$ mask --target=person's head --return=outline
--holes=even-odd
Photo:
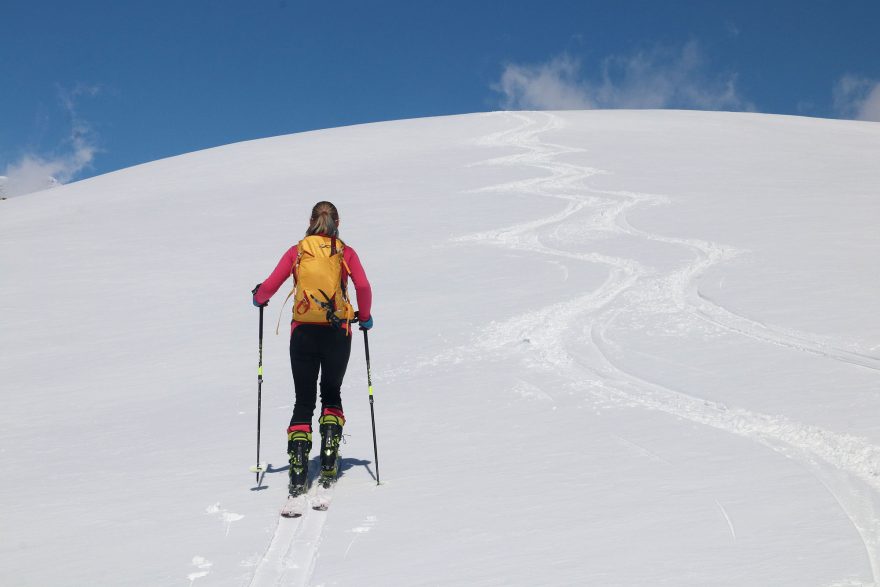
[[[325,201],[316,203],[312,210],[308,229],[305,235],[323,234],[332,237],[338,237],[339,233],[338,228],[339,218],[337,209],[331,202]]]

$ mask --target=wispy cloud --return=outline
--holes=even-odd
[[[67,137],[56,153],[49,155],[34,153],[26,153],[16,161],[7,165],[5,171],[5,177],[0,186],[5,195],[10,197],[42,190],[70,181],[91,164],[98,150],[95,134],[88,122],[79,116],[77,106],[81,98],[97,96],[100,92],[100,87],[80,84],[71,89],[59,89],[59,98],[67,118],[70,129]]]
[[[853,75],[844,75],[835,85],[833,91],[833,100],[835,110],[839,116],[858,120],[875,121],[880,121],[880,81]]]
[[[578,78],[580,66],[578,61],[564,54],[546,63],[534,66],[511,64],[507,65],[498,83],[492,88],[503,94],[502,106],[507,109],[587,109],[596,107],[590,98],[588,90]]]
[[[500,105],[506,109],[582,109],[605,108],[683,108],[717,110],[751,110],[755,107],[742,97],[737,90],[735,73],[713,75],[707,72],[707,61],[697,42],[689,42],[679,49],[656,48],[623,56],[612,56],[604,58],[593,76],[583,76],[581,62],[567,54],[556,57],[545,63],[535,65],[507,64],[499,80],[491,88],[501,94]]]

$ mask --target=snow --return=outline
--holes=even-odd
[[[880,273],[878,124],[750,114],[668,111],[494,112],[366,125],[251,141],[167,159],[0,203],[0,472],[0,583],[12,585],[487,585],[866,586],[880,584]],[[272,467],[258,488],[248,467],[255,465],[257,317],[248,292],[303,233],[310,207],[323,198],[338,204],[343,238],[357,249],[373,284],[375,328],[369,333],[382,485],[377,487],[362,340],[356,335],[343,393],[347,418],[342,474],[328,511],[280,520],[286,493],[286,428],[293,402],[285,333],[271,334],[283,298],[279,293],[266,310],[261,457]]]
[[[38,191],[51,189],[62,184],[54,176],[44,174],[38,164],[34,167],[31,161],[17,167],[19,168],[11,169],[11,176],[4,176],[0,175],[0,199],[4,199],[24,195]]]

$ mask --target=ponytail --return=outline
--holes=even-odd
[[[333,204],[327,201],[321,201],[314,206],[311,214],[309,227],[306,233],[306,236],[321,234],[331,237],[338,238],[339,234],[338,227],[339,216],[336,208]]]

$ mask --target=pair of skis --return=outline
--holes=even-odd
[[[309,508],[316,511],[327,511],[332,500],[332,495],[335,484],[335,480],[329,482],[319,481],[313,489],[302,493],[296,496],[288,496],[287,500],[280,512],[281,517],[288,518],[297,518],[303,516]]]

